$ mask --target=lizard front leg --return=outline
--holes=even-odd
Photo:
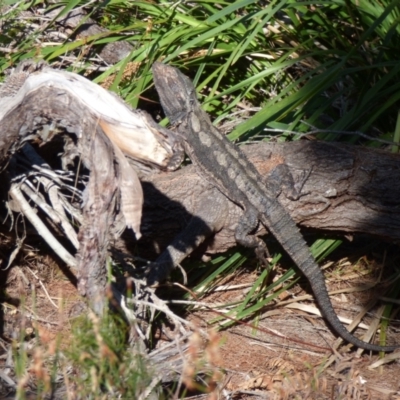
[[[173,269],[179,264],[199,246],[203,242],[214,233],[223,228],[225,223],[228,218],[228,210],[226,206],[226,197],[216,189],[211,191],[206,191],[197,201],[196,209],[187,226],[178,234],[157,259],[155,262],[151,263],[147,270],[147,284],[153,285],[166,279]]]

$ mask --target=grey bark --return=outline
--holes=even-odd
[[[284,161],[296,178],[311,169],[311,173],[302,190],[303,196],[296,200],[291,200],[282,193],[279,198],[292,217],[300,226],[318,230],[345,233],[365,233],[396,242],[400,239],[400,168],[400,156],[386,151],[336,143],[300,141],[292,143],[261,143],[241,146],[262,175],[266,177],[276,166]],[[212,202],[220,195],[218,191],[198,176],[191,165],[180,170],[144,178],[143,185],[145,197],[142,224],[143,237],[139,242],[142,254],[151,257],[152,252],[160,253],[172,239],[177,234],[186,226],[192,215],[198,215],[204,202]],[[203,246],[202,251],[211,254],[225,251],[236,245],[234,233],[238,220],[242,212],[240,208],[225,198],[229,212],[221,229]],[[258,229],[258,235],[266,234],[261,225]]]
[[[41,146],[61,139],[63,154],[44,154],[49,165],[52,158],[61,158],[64,171],[73,171],[79,175],[84,166],[89,173],[89,181],[81,196],[82,213],[78,232],[79,248],[75,257],[62,258],[71,267],[77,269],[79,293],[87,296],[93,308],[101,314],[106,298],[104,292],[107,277],[106,270],[106,259],[109,242],[119,235],[125,226],[132,228],[138,238],[143,198],[141,186],[135,170],[129,163],[130,159],[159,168],[171,169],[180,164],[182,153],[174,135],[151,120],[150,116],[140,111],[132,110],[111,93],[78,75],[49,68],[46,64],[27,61],[19,65],[0,90],[0,171],[4,169],[13,157],[28,142]],[[37,157],[38,162],[25,158],[24,163],[31,164],[31,171],[24,172],[24,177],[9,174],[23,188],[22,184],[29,181],[29,175],[41,168],[57,176],[51,168]],[[24,205],[24,214],[34,226],[37,216],[20,194],[18,186],[13,198],[14,202],[21,201]],[[50,230],[40,223],[42,235],[51,235]],[[14,170],[21,169],[20,165],[13,163]],[[53,183],[56,187],[62,181],[55,179]],[[36,196],[43,201],[47,196]],[[74,191],[73,183],[68,190]],[[53,239],[54,246],[60,246]],[[70,197],[61,196],[63,200]],[[19,211],[23,211],[20,204]]]

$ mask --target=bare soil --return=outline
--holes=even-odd
[[[336,337],[319,316],[306,306],[316,307],[309,293],[306,283],[302,281],[284,293],[276,303],[251,320],[238,322],[229,328],[218,332],[216,336],[218,345],[212,358],[215,369],[219,371],[218,384],[213,393],[205,395],[195,395],[190,398],[229,399],[241,400],[248,399],[400,399],[400,351],[391,361],[377,367],[379,355],[353,350],[346,352],[343,346],[337,351],[332,352]],[[15,381],[15,374],[9,363],[16,346],[22,342],[34,344],[36,335],[43,342],[69,347],[72,320],[85,309],[73,282],[61,271],[57,262],[48,255],[42,256],[34,251],[24,250],[24,254],[16,265],[6,271],[2,271],[5,292],[2,303],[2,338],[0,342],[0,398],[5,398],[11,392],[4,379],[4,374]],[[367,303],[385,293],[385,285],[374,286],[385,263],[385,249],[379,254],[368,254],[351,261],[346,258],[333,260],[325,273],[329,291],[342,291],[331,296],[335,308],[340,316],[353,319]],[[200,300],[210,305],[232,302],[244,298],[257,276],[257,272],[244,267],[239,274],[225,279],[223,287]],[[208,322],[219,315],[214,311],[202,311],[189,312],[185,317],[198,327],[211,332]],[[390,324],[388,335],[390,343],[400,343],[400,332],[395,321]],[[34,377],[35,356],[32,349],[32,367],[26,372]],[[369,315],[363,322],[368,326],[374,319]],[[359,336],[366,330],[358,328],[355,333]],[[305,309],[292,308],[294,304]],[[370,283],[371,289],[365,289]]]

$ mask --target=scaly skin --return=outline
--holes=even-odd
[[[269,229],[307,278],[323,315],[335,331],[346,341],[356,346],[367,350],[388,352],[396,349],[400,346],[380,346],[367,343],[353,336],[340,322],[332,306],[325,284],[324,276],[295,223],[276,197],[276,190],[263,183],[263,179],[241,150],[222,135],[212,124],[208,116],[201,108],[197,98],[195,89],[191,81],[176,68],[159,63],[155,63],[152,68],[156,87],[165,113],[172,123],[176,125],[183,141],[185,150],[201,176],[218,188],[225,196],[242,207],[244,212],[236,230],[235,236],[238,243],[255,248],[257,256],[262,259],[265,253],[265,243],[260,239],[250,234],[260,221]]]

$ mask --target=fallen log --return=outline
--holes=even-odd
[[[291,143],[261,143],[242,146],[247,155],[265,178],[279,164],[285,161],[295,177],[312,170],[302,190],[304,194],[297,200],[291,200],[281,193],[279,197],[295,221],[302,227],[325,231],[348,233],[366,233],[393,241],[400,240],[400,184],[400,155],[374,149],[337,143],[300,141]],[[227,211],[225,221],[218,231],[212,233],[200,250],[204,253],[211,254],[225,251],[236,245],[234,234],[235,227],[242,212],[240,208],[199,177],[192,166],[187,166],[178,171],[165,173],[142,179],[145,200],[143,212],[142,227],[143,236],[138,243],[141,256],[151,257],[162,252],[175,236],[184,229],[192,217],[208,218],[197,213],[204,202],[222,201],[226,203]],[[257,234],[262,235],[267,232],[260,225]]]

